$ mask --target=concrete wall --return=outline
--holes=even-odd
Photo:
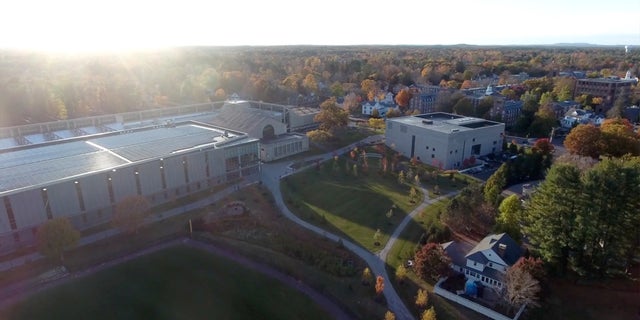
[[[99,173],[97,174],[88,176],[78,179],[82,188],[82,194],[84,201],[86,211],[94,211],[111,205],[108,192],[107,181],[107,176],[103,173]]]
[[[32,227],[46,221],[47,217],[45,212],[40,189],[32,189],[17,194],[9,195],[8,197],[11,203],[17,227],[19,229]]]
[[[502,134],[504,130],[504,124],[470,130],[463,130],[455,132],[443,132],[420,126],[413,126],[398,122],[388,121],[385,136],[387,145],[408,158],[412,157],[412,142],[414,138],[413,156],[418,157],[421,162],[445,169],[462,168],[464,160],[470,158],[473,154],[476,158],[479,156],[501,151],[502,145]],[[474,153],[472,148],[476,145],[480,145],[479,153]]]
[[[136,176],[139,182],[142,195],[152,199],[152,204],[159,204],[172,199],[176,196],[182,196],[226,181],[227,177],[238,177],[250,174],[257,174],[258,162],[258,140],[251,142],[222,148],[197,151],[187,154],[174,155],[161,159],[155,159],[144,162],[134,163],[104,172],[99,172],[45,186],[40,186],[0,198],[0,252],[8,252],[6,244],[19,246],[33,240],[33,229],[48,220],[42,188],[46,188],[46,200],[52,217],[68,217],[77,228],[85,228],[110,220],[112,207],[126,197],[138,194]],[[226,172],[225,161],[228,157],[243,163],[235,172]],[[17,229],[12,231],[9,216],[4,204],[4,198],[9,199],[15,219]],[[109,176],[111,180],[114,202],[109,195]],[[186,160],[189,185],[185,180],[184,160]],[[165,174],[166,190],[162,185],[162,170]],[[81,204],[77,188],[81,188],[81,194],[84,210]],[[207,177],[207,160],[209,165],[209,177]]]
[[[4,207],[4,202],[3,198],[0,198],[0,234],[11,231],[11,227],[6,210],[5,205]]]
[[[49,205],[53,217],[65,217],[76,214],[80,211],[80,204],[74,181],[66,181],[46,188],[47,190]],[[43,220],[38,222],[39,223],[46,221],[46,212]],[[37,196],[38,199],[42,199],[41,192]],[[34,194],[33,202],[36,199]],[[17,212],[14,207],[14,213]],[[82,183],[80,187],[84,187]]]

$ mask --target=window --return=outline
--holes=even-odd
[[[496,145],[497,143],[497,141],[493,141],[493,145]]]
[[[475,142],[477,140],[474,138],[473,137],[472,142]]]
[[[431,158],[435,158],[435,155],[433,154],[432,153]]]
[[[429,150],[429,146],[426,146],[426,150]]]
[[[435,151],[437,149],[433,148],[432,147],[432,151]]]

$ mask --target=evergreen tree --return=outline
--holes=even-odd
[[[576,166],[569,164],[552,165],[544,182],[539,185],[536,191],[526,205],[525,210],[525,232],[531,241],[538,249],[541,256],[546,261],[559,266],[561,274],[566,271],[570,255],[581,249],[573,236],[577,228],[576,223],[576,217],[580,214],[584,206],[581,202],[582,189],[580,183],[580,171]]]
[[[583,250],[578,251],[572,264],[579,274],[602,276],[623,274],[628,263],[627,259],[637,247],[635,241],[640,228],[640,200],[637,196],[640,192],[640,170],[636,164],[618,160],[605,160],[584,174],[583,181],[583,201],[585,205],[581,214],[575,219],[580,228],[574,231],[574,236],[584,242]]]

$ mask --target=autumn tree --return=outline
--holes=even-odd
[[[411,187],[410,189],[409,196],[411,202],[414,203],[419,202],[420,198],[420,194],[416,188],[415,187]]]
[[[52,258],[59,258],[61,263],[64,263],[64,251],[68,248],[76,245],[80,238],[80,234],[74,227],[68,219],[63,217],[57,217],[46,222],[40,226],[37,232],[38,248],[41,253],[46,256]]]
[[[376,108],[371,111],[371,118],[380,118],[380,114],[379,109]]]
[[[387,320],[395,320],[396,318],[394,313],[390,311],[387,311],[385,314],[385,315],[384,319]]]
[[[136,233],[144,221],[145,217],[150,213],[150,204],[146,197],[136,195],[127,197],[120,201],[116,206],[113,218],[113,222],[115,226],[129,233]]]
[[[540,282],[544,281],[546,277],[546,272],[544,268],[543,262],[540,258],[528,257],[520,257],[512,267],[513,268],[519,268],[529,273],[532,277]]]
[[[359,98],[355,93],[351,92],[345,96],[343,104],[343,109],[347,111],[348,113],[352,114],[361,112],[361,107]]]
[[[382,129],[386,126],[385,125],[384,119],[369,118],[368,123],[371,128],[378,129]]]
[[[388,110],[385,116],[387,118],[392,118],[401,116],[401,113],[399,109],[395,108],[392,108]]]
[[[398,183],[400,184],[404,184],[406,181],[406,176],[403,170],[401,170],[398,174]]]
[[[396,280],[400,283],[404,283],[404,282],[406,279],[407,275],[407,271],[404,265],[402,263],[396,268],[395,277],[396,275]]]
[[[364,285],[368,285],[371,281],[373,278],[371,271],[367,266],[363,271],[361,279],[362,284]]]
[[[342,109],[338,107],[335,97],[333,97],[328,99],[320,105],[320,112],[315,116],[314,120],[320,123],[319,128],[324,131],[332,132],[340,128],[346,127],[348,123],[348,113]]]
[[[437,317],[436,312],[433,306],[423,312],[420,319],[423,320],[437,320]]]
[[[372,101],[375,98],[378,88],[377,88],[376,80],[366,79],[361,82],[361,89],[363,93],[367,95],[368,99],[368,100]]]
[[[318,91],[318,84],[313,74],[307,74],[303,81],[302,82],[302,86],[309,92],[317,93]]]
[[[640,137],[637,132],[634,131],[634,126],[626,119],[620,118],[606,119],[600,127],[601,137],[602,141],[600,145],[602,148],[602,154],[615,157],[620,157],[626,154],[629,154],[635,156],[640,155]]]
[[[503,163],[489,178],[485,184],[483,190],[484,198],[486,202],[495,205],[499,204],[501,200],[501,194],[503,190],[507,185],[507,164]]]
[[[418,309],[425,309],[428,303],[428,294],[426,290],[422,289],[418,289],[415,302],[416,307],[420,308]]]
[[[530,274],[522,268],[516,267],[510,267],[505,274],[505,285],[504,289],[505,291],[504,298],[510,306],[512,308],[518,308],[525,304],[530,307],[539,306],[538,299],[538,295],[541,289],[539,282]]]
[[[384,278],[382,276],[378,276],[376,277],[375,292],[377,296],[379,296],[383,293],[384,287],[385,286],[384,282]]]
[[[435,281],[440,277],[449,273],[450,265],[450,260],[439,244],[430,242],[423,246],[415,255],[414,262],[415,260],[414,270],[419,277],[424,280],[433,280]]]
[[[523,207],[520,198],[516,195],[512,195],[502,200],[499,206],[499,214],[496,218],[496,224],[495,229],[497,233],[507,232],[515,241],[520,242],[522,235],[520,223],[522,218]]]
[[[412,98],[412,95],[408,88],[404,88],[397,94],[395,98],[395,102],[402,108],[405,108],[409,106],[410,99]]]
[[[540,152],[542,155],[547,156],[553,153],[555,149],[555,147],[550,141],[548,138],[540,138],[542,139],[537,139],[532,148],[533,153],[534,152]]]
[[[601,134],[600,129],[591,124],[581,124],[572,129],[565,139],[564,144],[565,148],[571,153],[594,158],[598,158],[601,153]]]

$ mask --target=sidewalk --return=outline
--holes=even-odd
[[[238,190],[238,188],[243,188],[254,184],[258,182],[259,176],[251,177],[251,181],[245,183],[241,185],[235,184],[207,197],[180,207],[178,207],[159,213],[153,214],[145,219],[144,225],[146,225],[185,213],[186,212],[208,206]],[[9,260],[0,262],[0,272],[6,271],[43,258],[42,254],[37,252]],[[117,235],[121,233],[120,229],[114,228],[83,237],[79,240],[77,246],[82,246],[106,239]]]

